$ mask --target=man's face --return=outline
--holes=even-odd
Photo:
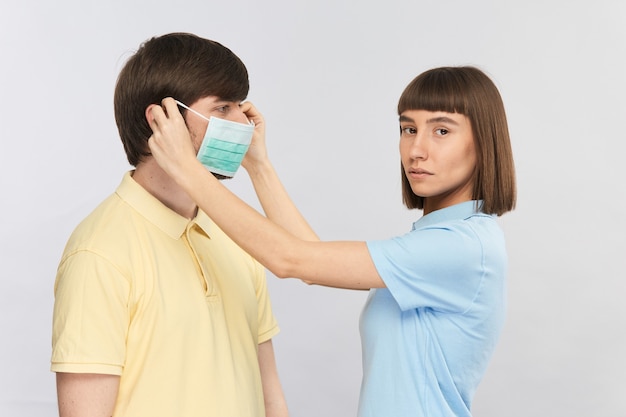
[[[248,124],[248,120],[245,114],[241,111],[240,102],[230,101],[223,100],[215,96],[206,96],[189,105],[189,107],[206,117],[208,120],[211,116],[239,123]],[[191,112],[187,112],[185,118],[195,150],[199,150],[208,126],[208,121],[196,115]]]

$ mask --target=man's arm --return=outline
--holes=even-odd
[[[110,417],[112,416],[118,391],[120,377],[116,375],[95,374],[63,373],[57,372],[56,377],[59,412],[59,417]]]
[[[258,358],[262,382],[266,413],[266,417],[288,417],[288,410],[281,384],[278,375],[273,347],[271,339],[267,341],[259,344],[258,354]]]

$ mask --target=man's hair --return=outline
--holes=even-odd
[[[152,104],[160,104],[165,97],[173,97],[189,105],[203,97],[214,96],[227,101],[241,101],[246,98],[249,90],[249,83],[247,69],[243,63],[231,50],[216,42],[187,33],[172,33],[150,39],[141,44],[138,50],[125,64],[118,77],[114,97],[114,109],[117,126],[129,163],[135,166],[150,154],[147,142],[152,133],[145,116],[145,109]]]
[[[429,70],[416,77],[405,89],[398,102],[398,115],[408,110],[440,111],[463,114],[470,120],[477,157],[477,163],[473,178],[473,200],[482,200],[481,212],[492,214],[501,215],[515,208],[516,196],[515,170],[506,116],[503,103],[497,88],[487,75],[475,67],[463,66],[461,67],[442,67]],[[425,198],[414,194],[403,169],[401,169],[403,202],[410,209],[417,208],[422,210]]]

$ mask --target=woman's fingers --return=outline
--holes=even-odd
[[[181,170],[187,161],[195,159],[195,151],[187,127],[175,101],[171,98],[165,98],[160,105],[152,105],[149,109],[149,114],[148,121],[153,133],[147,141],[153,156],[157,162],[168,174],[172,175]]]

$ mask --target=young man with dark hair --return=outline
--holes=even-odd
[[[239,58],[223,45],[191,34],[174,33],[147,40],[123,67],[117,82],[114,101],[116,122],[129,162],[136,168],[126,174],[116,192],[99,205],[74,231],[64,251],[56,278],[51,371],[56,372],[60,416],[239,417],[287,417],[287,407],[277,373],[271,338],[280,331],[271,310],[263,267],[231,241],[154,160],[148,148],[150,108],[166,97],[175,97],[203,118],[182,109],[192,138],[199,148],[209,124],[205,119],[211,117],[241,123],[249,121],[239,105],[248,95],[248,72]]]

